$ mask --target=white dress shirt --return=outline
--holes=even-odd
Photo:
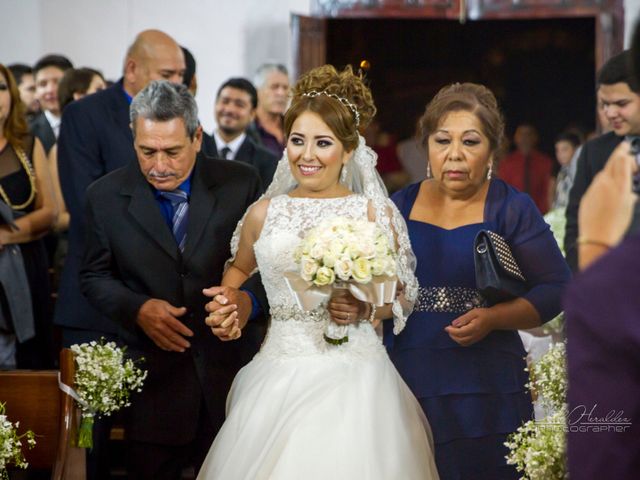
[[[246,133],[244,132],[233,140],[231,142],[227,143],[221,138],[217,130],[213,131],[213,136],[215,140],[217,151],[222,158],[222,150],[225,146],[230,149],[230,151],[227,157],[228,160],[235,160],[237,153],[244,141],[246,137]]]

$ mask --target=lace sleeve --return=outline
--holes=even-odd
[[[405,327],[407,318],[411,314],[418,295],[418,283],[415,276],[416,258],[411,246],[406,223],[394,203],[389,198],[377,200],[372,200],[375,213],[375,220],[382,230],[387,233],[389,241],[396,245],[397,259],[397,275],[404,288],[403,294],[397,297],[392,306],[392,310],[394,321],[394,334],[399,334]]]
[[[225,262],[224,273],[226,273],[228,269],[237,258],[238,252],[244,239],[244,235],[248,235],[247,229],[251,224],[251,229],[256,229],[256,240],[262,228],[266,217],[270,200],[263,196],[249,207],[241,219],[237,224],[230,243],[231,257]],[[257,272],[258,268],[256,267],[250,272],[249,277]]]

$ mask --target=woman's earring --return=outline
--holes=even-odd
[[[487,173],[487,180],[491,180],[492,176],[492,163],[490,163],[489,166]]]
[[[347,174],[348,176],[347,168],[347,164],[343,164],[343,166],[341,170],[340,178],[339,182],[345,185],[347,184]]]
[[[426,177],[428,179],[432,178],[431,168],[430,166],[430,162],[427,162]]]

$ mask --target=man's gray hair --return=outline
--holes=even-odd
[[[167,121],[177,118],[183,118],[188,136],[193,138],[199,125],[197,105],[194,98],[184,85],[171,83],[165,80],[151,82],[133,98],[130,108],[130,119],[134,136],[136,124],[138,117],[160,122]]]
[[[256,71],[253,79],[253,83],[258,89],[263,87],[266,81],[268,75],[273,72],[278,72],[288,76],[288,71],[286,67],[282,64],[276,63],[265,63],[260,65]]]

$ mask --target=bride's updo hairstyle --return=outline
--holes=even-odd
[[[442,88],[427,105],[425,112],[420,121],[422,144],[427,146],[429,136],[435,132],[441,123],[449,113],[459,111],[466,111],[474,114],[479,120],[482,126],[483,132],[488,138],[490,146],[490,151],[494,159],[499,159],[503,149],[505,124],[494,94],[483,85],[471,83],[456,83]]]
[[[376,110],[370,89],[366,86],[364,80],[353,72],[351,66],[347,65],[343,71],[339,72],[331,65],[325,65],[311,70],[302,76],[293,88],[291,105],[285,114],[284,121],[284,129],[286,137],[290,135],[293,124],[299,115],[307,111],[318,114],[331,130],[347,151],[353,151],[358,145],[359,137],[359,129],[363,129],[368,125],[375,114]]]

